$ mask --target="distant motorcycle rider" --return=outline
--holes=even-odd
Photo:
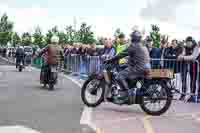
[[[131,37],[131,43],[128,48],[124,50],[124,51],[113,58],[109,60],[105,61],[105,63],[111,63],[127,56],[129,56],[128,61],[128,67],[122,71],[118,73],[117,78],[116,76],[117,81],[121,87],[123,89],[128,90],[129,88],[128,84],[126,80],[126,79],[130,78],[132,79],[136,79],[137,77],[141,77],[141,75],[144,75],[145,71],[145,70],[150,69],[150,60],[149,53],[146,47],[143,46],[141,42],[142,38],[142,33],[137,30],[136,30],[132,32]]]
[[[50,72],[48,71],[50,67],[50,66],[54,65],[58,66],[64,58],[64,54],[62,48],[58,45],[59,41],[59,38],[57,36],[53,36],[51,39],[51,44],[47,45],[47,46],[37,53],[36,53],[35,57],[42,56],[43,54],[44,60],[44,65],[42,67],[41,72],[41,74],[43,70],[46,73]],[[46,77],[42,77],[45,75],[41,75],[40,78],[45,78],[46,80]],[[41,81],[43,81],[42,79]]]
[[[22,46],[19,46],[16,50],[16,69],[21,62],[23,63],[23,67],[24,66],[24,62],[25,54],[24,50]]]

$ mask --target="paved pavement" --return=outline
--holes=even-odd
[[[104,104],[93,110],[92,116],[93,120],[92,121],[96,126],[101,133],[121,133],[122,131],[125,133],[131,133],[135,132],[144,133],[186,133],[188,132],[199,133],[200,129],[200,105],[196,104],[192,104],[179,102],[174,102],[172,106],[168,112],[162,116],[158,117],[154,117],[148,116],[136,105],[132,106],[124,106],[120,107],[116,105],[110,104]]]

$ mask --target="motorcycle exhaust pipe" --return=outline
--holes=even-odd
[[[105,81],[109,84],[111,83],[108,72],[105,70],[104,69],[103,73]]]

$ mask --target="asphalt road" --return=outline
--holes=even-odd
[[[14,66],[8,66],[6,61],[0,61],[0,103],[1,107],[0,112],[0,126],[17,125],[21,125],[38,131],[42,133],[92,133],[79,123],[87,123],[90,127],[94,127],[97,133],[134,133],[132,132],[141,133],[186,133],[190,132],[195,133],[199,133],[200,129],[200,104],[194,103],[186,103],[178,101],[174,101],[168,112],[161,116],[157,117],[148,116],[137,105],[131,106],[119,106],[108,103],[104,103],[94,109],[88,108],[83,105],[80,98],[80,88],[70,80],[60,75],[58,84],[55,91],[50,91],[43,89],[39,83],[39,72],[27,68],[24,72],[20,73],[16,71]],[[74,77],[74,81],[81,87],[82,81]]]
[[[26,69],[26,70],[22,72],[18,72],[15,68],[15,66],[9,66],[7,61],[0,60],[0,107],[1,105],[0,114],[0,126],[21,125],[33,129],[42,133],[82,133],[82,127],[80,124],[80,119],[83,109],[83,105],[80,98],[80,88],[75,84],[66,78],[61,76],[59,77],[59,81],[55,88],[55,91],[49,91],[41,87],[39,80],[39,72],[34,70],[30,71]]]

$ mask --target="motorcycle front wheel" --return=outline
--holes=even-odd
[[[170,90],[164,82],[160,81],[153,81],[147,85],[147,88],[145,88],[145,96],[141,97],[141,102],[140,106],[143,111],[149,115],[155,116],[159,116],[163,114],[168,110],[171,105],[172,101],[172,95]],[[164,105],[163,106],[159,105],[164,101]],[[159,109],[155,109],[156,107],[160,107]],[[149,105],[151,106],[148,106]],[[153,110],[154,109],[156,110]]]
[[[81,96],[83,103],[89,107],[96,107],[101,104],[104,100],[104,97],[105,89],[103,81],[96,78],[96,76],[92,76],[86,81],[85,82],[81,90]],[[97,96],[98,95],[100,96]]]

